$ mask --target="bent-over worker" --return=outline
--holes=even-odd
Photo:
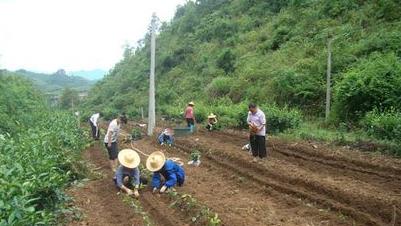
[[[164,154],[160,151],[156,151],[151,154],[147,159],[146,166],[149,171],[153,172],[152,183],[153,192],[156,192],[160,187],[160,193],[164,193],[166,190],[171,188],[177,185],[182,186],[185,180],[185,174],[184,169],[175,162],[171,160],[167,160]],[[164,179],[164,182],[161,180]]]
[[[140,162],[140,158],[137,152],[131,149],[122,149],[118,155],[118,159],[121,165],[117,168],[114,179],[117,187],[129,195],[134,195],[135,197],[139,197],[139,193],[138,191],[140,184],[140,171],[138,167]]]

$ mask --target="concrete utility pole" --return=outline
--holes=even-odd
[[[151,27],[151,55],[150,76],[149,98],[148,119],[148,136],[152,136],[153,134],[154,129],[156,125],[155,114],[155,47],[156,43],[155,39],[157,22],[157,18],[155,13],[154,12],[152,16]]]
[[[327,72],[326,91],[326,103],[325,116],[325,120],[328,121],[329,119],[330,114],[331,96],[331,70],[332,46],[333,39],[329,38],[328,43],[328,49],[327,68]]]

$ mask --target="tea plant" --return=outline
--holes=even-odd
[[[0,74],[2,90],[0,97],[0,121],[11,121],[6,127],[0,126],[0,225],[53,225],[60,221],[59,217],[69,212],[65,204],[70,199],[62,192],[68,185],[84,176],[87,171],[85,166],[80,160],[80,154],[87,142],[84,138],[83,132],[77,125],[77,119],[70,113],[53,111],[45,106],[44,102],[26,81],[12,78],[2,79]],[[19,110],[13,111],[8,111],[14,108]]]
[[[201,154],[198,150],[193,150],[190,155],[190,160],[195,162],[199,160],[200,160]]]
[[[191,218],[192,224],[203,225],[217,226],[223,224],[219,218],[217,213],[213,213],[208,207],[203,205],[197,201],[194,197],[188,194],[181,194],[174,190],[168,192],[169,197],[173,202],[169,206],[176,208],[192,217]]]

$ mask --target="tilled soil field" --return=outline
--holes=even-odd
[[[236,132],[212,132],[200,131],[190,136],[176,138],[176,145],[172,147],[162,147],[155,142],[155,138],[147,138],[131,143],[121,143],[120,148],[136,147],[146,155],[156,150],[163,150],[167,157],[181,158],[186,164],[192,151],[199,150],[202,154],[200,167],[184,166],[187,175],[185,186],[176,189],[179,193],[189,195],[218,215],[224,225],[394,225],[401,225],[401,162],[396,159],[354,151],[305,143],[289,143],[278,140],[268,140],[269,159],[255,163],[251,162],[252,156],[246,151],[242,151],[241,147],[248,142],[245,134]],[[141,191],[140,203],[154,225],[200,225],[190,213],[173,207],[172,201],[167,195],[152,194],[148,187]],[[90,151],[102,153],[90,158],[90,162],[107,169],[107,158],[102,147],[97,145],[98,149]],[[117,192],[111,183],[111,179],[106,179],[100,186],[105,189],[111,201]],[[144,225],[144,221],[137,221],[141,216],[135,215],[124,218],[133,225]],[[117,212],[123,213],[132,207],[122,204],[112,208]],[[146,162],[146,156],[141,155],[142,162]],[[110,223],[105,225],[123,225]],[[88,213],[86,218],[93,217]],[[74,196],[80,195],[78,190]],[[108,219],[114,216],[106,215]],[[84,218],[84,222],[91,221]],[[85,204],[81,206],[85,210]]]

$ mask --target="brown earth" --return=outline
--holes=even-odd
[[[72,222],[68,225],[79,225],[108,226],[118,225],[125,226],[134,226],[143,225],[142,218],[138,215],[134,213],[133,209],[123,203],[121,197],[117,196],[117,191],[111,180],[111,174],[107,163],[107,159],[103,151],[99,150],[99,145],[96,144],[84,152],[84,158],[89,162],[95,164],[103,178],[91,180],[82,187],[73,187],[68,193],[75,199],[73,204],[81,210],[84,216],[80,222]]]
[[[400,167],[399,161],[381,156],[370,156],[363,153],[356,152],[346,155],[319,148],[313,148],[305,144],[284,144],[274,139],[268,147],[270,151],[269,160],[258,164],[249,163],[251,158],[248,153],[240,151],[240,147],[247,142],[246,137],[236,134],[200,132],[194,136],[177,139],[177,145],[186,150],[199,149],[210,159],[223,162],[227,166],[231,164],[242,172],[245,172],[256,180],[262,179],[259,183],[274,187],[278,190],[296,197],[301,197],[315,202],[319,205],[339,211],[353,218],[357,223],[373,225],[401,224],[401,219],[393,219],[394,215],[399,215],[399,208],[401,204],[401,177],[399,173]]]
[[[401,225],[401,161],[397,159],[375,154],[364,153],[343,148],[305,142],[292,143],[274,139],[268,141],[269,156],[267,160],[256,163],[251,162],[252,157],[240,148],[247,143],[247,134],[237,131],[212,132],[200,131],[193,135],[176,139],[176,146],[171,148],[162,148],[155,142],[155,138],[147,138],[131,143],[121,143],[120,148],[136,147],[146,154],[159,150],[164,151],[168,157],[179,157],[186,163],[192,151],[196,149],[202,152],[202,163],[200,167],[184,166],[187,175],[185,185],[177,189],[178,192],[191,195],[218,215],[224,225],[394,225]],[[75,198],[75,204],[82,209],[85,216],[82,222],[75,222],[71,225],[143,225],[142,216],[135,213],[131,207],[123,203],[111,180],[112,176],[108,167],[107,157],[102,146],[97,145],[85,152],[85,158],[96,166],[100,167],[104,178],[89,182],[82,188],[76,188],[70,192]],[[170,207],[172,201],[165,195],[153,194],[147,189],[143,189],[139,200],[155,225],[194,225],[189,214]],[[130,131],[135,124],[130,124],[124,131]],[[141,155],[142,162],[146,162],[146,156]]]

